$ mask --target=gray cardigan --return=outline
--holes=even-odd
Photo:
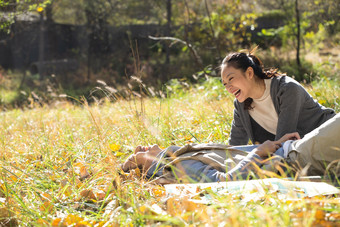
[[[298,132],[302,138],[306,134],[316,128],[324,122],[336,115],[334,109],[326,108],[313,99],[310,95],[298,82],[291,78],[286,76],[279,76],[272,79],[270,90],[270,94],[276,111],[278,115],[278,124],[275,139],[277,140],[287,133]],[[248,144],[249,139],[255,144],[252,128],[250,121],[250,116],[247,110],[244,109],[244,103],[239,103],[236,98],[233,105],[235,106],[234,115],[229,141],[229,145],[241,145]]]

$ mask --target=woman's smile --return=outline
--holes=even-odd
[[[222,82],[225,87],[229,93],[233,94],[238,101],[242,103],[248,98],[258,98],[262,96],[265,88],[263,80],[259,83],[256,82],[253,71],[250,67],[244,72],[231,66],[225,67],[222,71]]]
[[[241,93],[241,90],[239,89],[234,92],[233,93],[237,99],[240,95]]]
[[[250,89],[248,85],[249,85],[249,82],[243,72],[232,67],[226,67],[222,74],[222,81],[224,85],[228,92],[234,95],[235,97],[239,102],[243,102],[247,98],[247,93]]]

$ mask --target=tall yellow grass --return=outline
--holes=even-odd
[[[136,145],[159,144],[162,148],[173,144],[182,145],[189,143],[205,143],[210,142],[225,143],[228,139],[233,112],[233,98],[225,92],[222,85],[213,81],[199,86],[191,85],[169,90],[169,98],[149,98],[141,96],[128,99],[119,98],[113,101],[109,97],[97,103],[89,105],[81,100],[78,106],[62,100],[53,105],[37,106],[31,109],[18,109],[0,113],[0,157],[1,162],[0,181],[0,224],[9,223],[13,225],[53,226],[114,226],[165,225],[252,226],[279,226],[300,225],[307,226],[323,221],[332,224],[336,223],[333,219],[340,220],[339,198],[328,199],[324,197],[319,200],[282,201],[274,193],[261,200],[255,199],[241,202],[240,196],[230,194],[222,197],[215,195],[217,203],[209,206],[194,203],[188,199],[166,198],[163,188],[152,184],[138,177],[140,173],[134,172],[128,175],[119,175],[118,165],[130,154]],[[306,87],[311,94],[325,105],[340,110],[339,102],[340,92],[338,81],[323,80]],[[326,219],[323,215],[334,217]]]

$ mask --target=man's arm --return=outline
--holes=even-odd
[[[263,159],[258,155],[256,153],[256,149],[258,148],[256,148],[251,152],[240,162],[232,169],[226,173],[226,179],[230,180],[229,181],[241,179],[246,179],[249,175],[251,173],[255,170],[255,166],[261,167]]]
[[[275,141],[266,141],[262,144],[255,148],[240,162],[231,170],[227,172],[228,181],[229,180],[234,180],[238,178],[240,178],[244,179],[252,172],[250,171],[256,170],[255,166],[261,167],[263,162],[267,157],[272,155],[273,154],[281,147],[283,142],[290,140],[300,139],[299,133],[295,132],[293,133],[289,133],[280,138],[279,140]]]

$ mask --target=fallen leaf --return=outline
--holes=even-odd
[[[50,223],[47,221],[41,218],[40,218],[35,222],[40,226],[50,226]]]
[[[18,224],[17,220],[14,216],[14,213],[11,211],[6,207],[1,207],[0,210],[0,226],[18,226]]]
[[[158,197],[166,195],[165,194],[165,188],[158,185],[156,185],[156,186],[152,188],[152,191],[154,195]]]
[[[86,166],[82,166],[80,169],[80,180],[82,180],[90,177],[90,174],[87,169]]]
[[[51,202],[47,201],[46,201],[40,206],[39,210],[40,208],[40,211],[44,212],[48,212],[51,213],[53,211],[54,207],[54,206]]]
[[[52,227],[58,227],[62,226],[61,223],[62,219],[61,218],[57,218],[53,220],[51,224]]]
[[[119,151],[121,147],[119,144],[114,143],[109,145],[110,149],[114,152]]]
[[[125,155],[125,153],[117,151],[116,153],[115,151],[115,155],[116,157],[120,157],[124,155]]]
[[[69,225],[76,224],[84,220],[83,219],[83,218],[80,217],[76,215],[70,214],[69,213],[63,221],[62,224]]]
[[[86,189],[80,192],[80,194],[81,198],[85,199],[96,200],[98,199],[96,197],[92,190]]]
[[[88,222],[86,221],[81,221],[77,223],[76,223],[75,227],[90,227],[93,225]]]
[[[315,218],[319,220],[324,220],[326,215],[327,214],[323,211],[318,209],[315,214]]]
[[[156,204],[154,204],[150,207],[149,205],[141,205],[143,206],[139,207],[139,210],[142,214],[147,215],[166,215],[166,212],[160,207]]]

